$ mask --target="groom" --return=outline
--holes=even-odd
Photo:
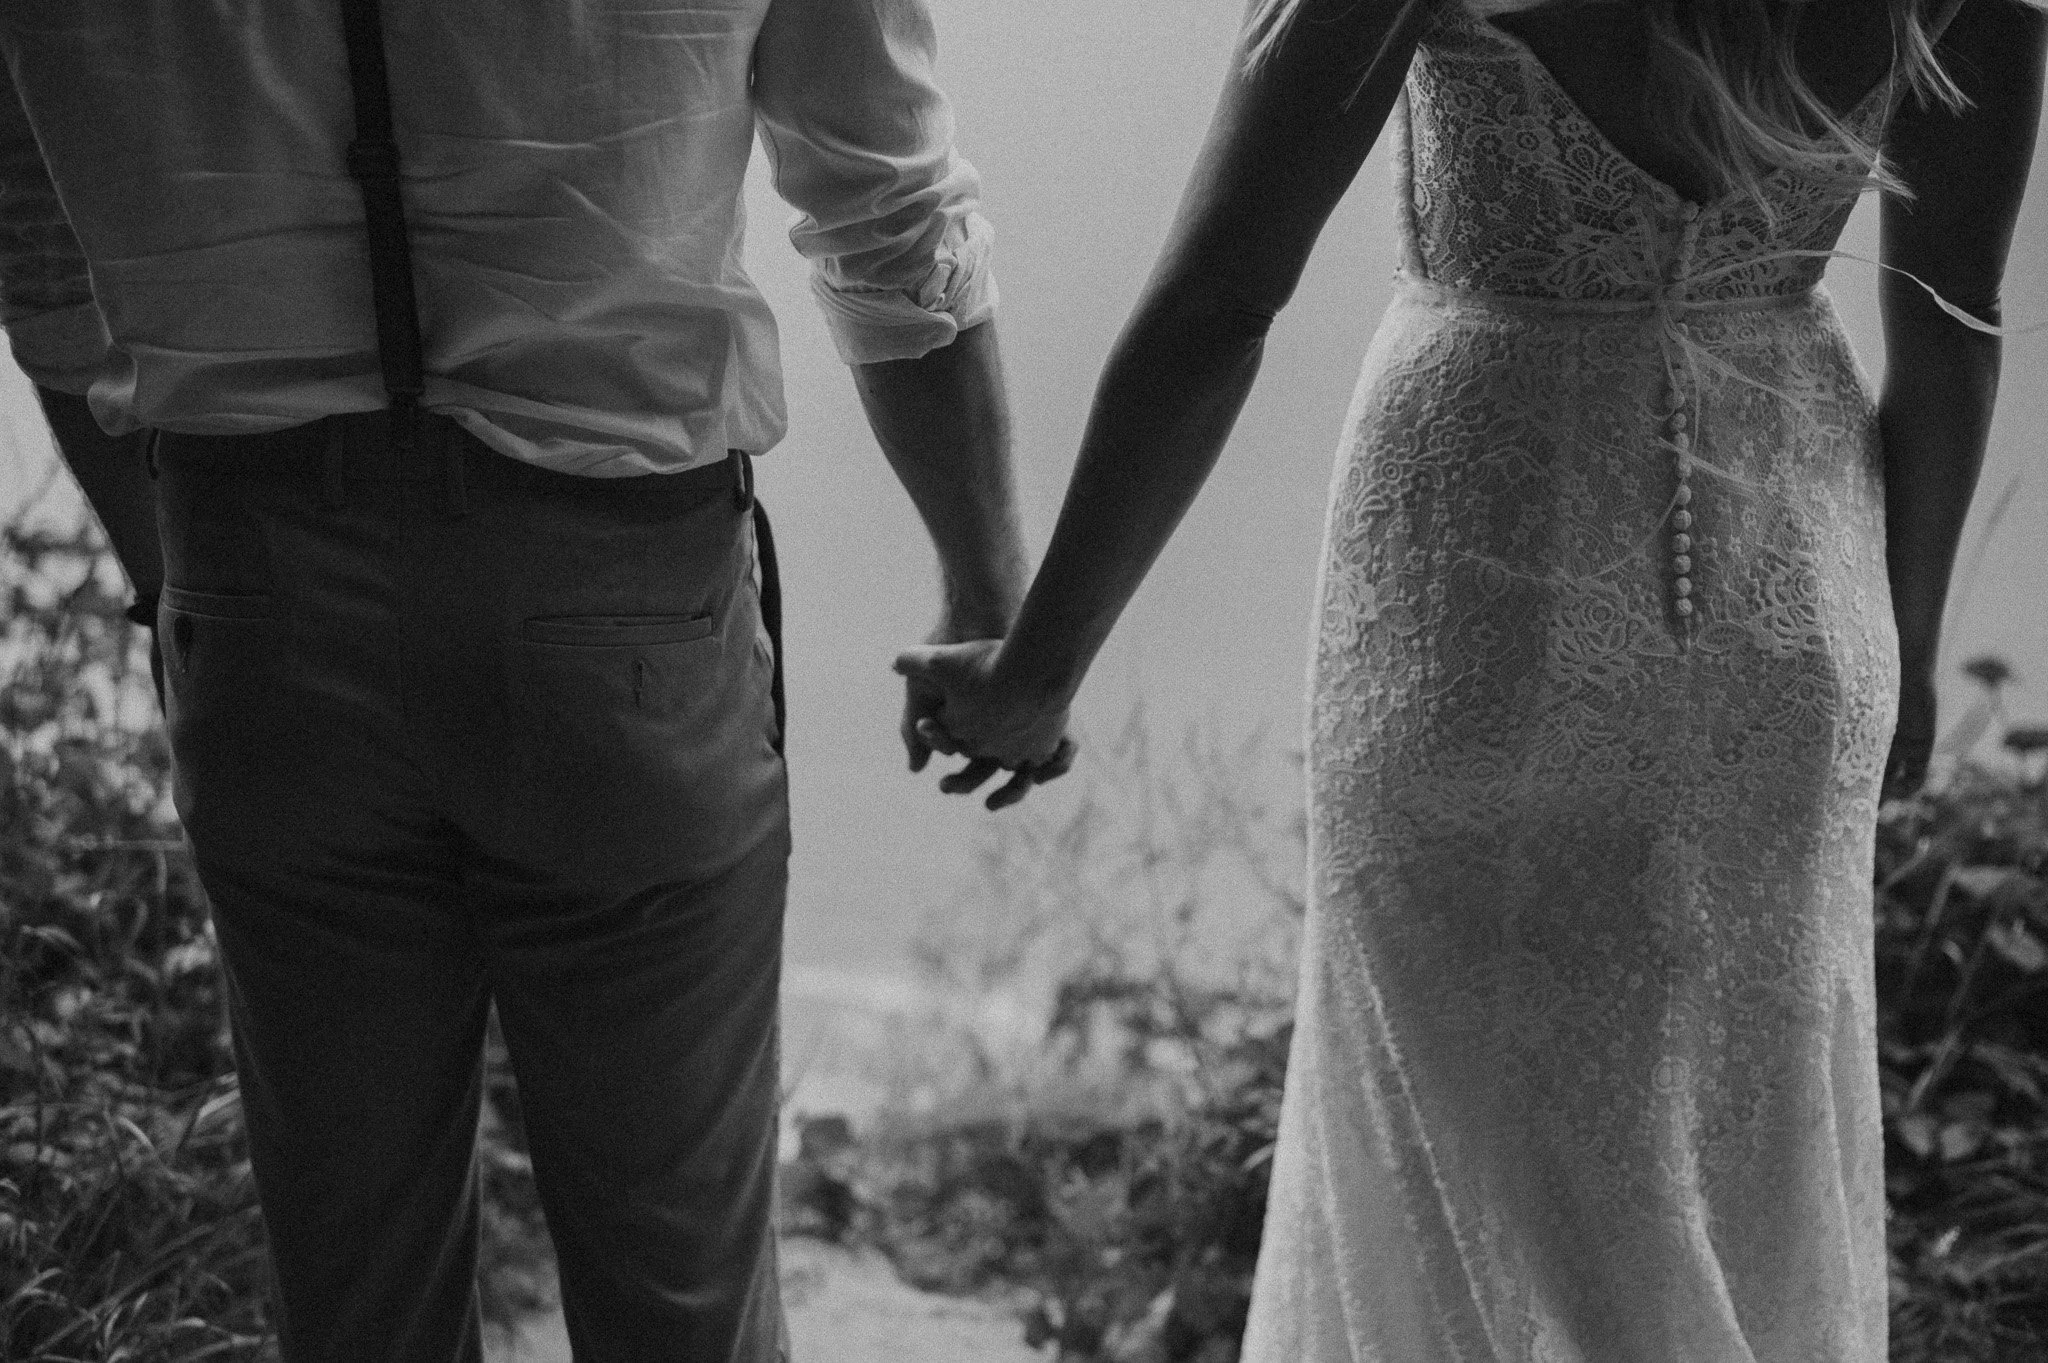
[[[78,240],[111,341],[86,396],[109,432],[152,428],[164,565],[161,632],[177,796],[220,938],[254,1164],[275,1264],[286,1363],[438,1363],[477,1359],[475,1143],[484,1021],[495,1000],[516,1070],[578,1359],[766,1362],[786,1355],[771,1234],[778,964],[788,845],[772,547],[753,505],[751,462],[784,434],[774,323],[740,266],[742,175],[757,128],[783,195],[803,212],[792,233],[882,449],[932,533],[944,588],[934,642],[1001,636],[1025,581],[977,175],[954,151],[924,0],[734,0],[664,10],[587,0],[387,0],[382,23],[425,370],[416,422],[385,410],[407,359],[371,320],[394,295],[391,240],[371,251],[351,170],[374,176],[376,158],[348,147],[379,106],[352,83],[336,1],[19,0],[0,13],[0,46],[28,119],[0,137],[0,165],[45,167],[55,193],[13,198],[7,242]],[[914,768],[936,699],[913,687],[901,723]],[[1010,777],[1011,798],[1065,769],[1062,757]]]

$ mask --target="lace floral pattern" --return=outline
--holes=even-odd
[[[1517,39],[1483,19],[1451,7],[1416,60],[1409,80],[1409,153],[1413,236],[1434,280],[1465,290],[1552,299],[1645,300],[1666,285],[1676,239],[1686,221],[1687,201],[1620,155]],[[1820,281],[1824,260],[1777,253],[1832,248],[1854,201],[1822,185],[1779,171],[1767,177],[1768,207],[1736,194],[1697,207],[1701,250],[1688,264],[1687,298],[1706,301],[1801,293]],[[1890,83],[1873,90],[1847,118],[1866,129],[1889,109]]]
[[[1880,460],[1873,402],[1818,276],[1843,222],[1852,202],[1780,175],[1767,182],[1771,202],[1691,205],[1617,154],[1522,45],[1478,18],[1451,9],[1416,58],[1398,156],[1410,277],[1367,353],[1333,480],[1311,680],[1311,902],[1297,1029],[1245,1360],[1258,1363],[1882,1363],[1886,1291],[1869,888],[1876,795],[1894,718],[1896,650],[1883,565]],[[1872,131],[1888,106],[1880,93],[1855,112]]]

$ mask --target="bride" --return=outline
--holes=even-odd
[[[1095,654],[1217,458],[1315,237],[1391,115],[1405,268],[1364,364],[1331,483],[1310,674],[1310,900],[1294,1043],[1244,1356],[1251,1363],[1878,1363],[1886,1357],[1884,1194],[1871,949],[1873,823],[1879,798],[1920,784],[1931,745],[1937,632],[1955,549],[1986,441],[1999,368],[1998,287],[2039,119],[2048,18],[2014,0],[1658,0],[1528,6],[1477,0],[1260,0],[1160,263],[1108,364],[1048,556],[1008,639],[910,650],[898,662],[932,700],[911,745],[969,757],[942,785],[971,792],[1007,768],[993,807],[1066,769],[1065,712]],[[1883,192],[1884,384],[1873,398],[1820,281],[1855,197]]]

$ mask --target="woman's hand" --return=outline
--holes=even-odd
[[[1925,782],[1936,737],[1935,685],[1931,676],[1909,669],[1901,686],[1897,726],[1884,774],[1881,796],[1884,800],[1905,799],[1918,792]]]
[[[1063,776],[1072,766],[1077,747],[1067,735],[1068,697],[1034,688],[1027,690],[1006,677],[999,666],[1003,641],[986,639],[954,644],[927,645],[906,650],[895,659],[895,670],[906,678],[913,694],[925,699],[924,715],[913,723],[919,748],[969,758],[967,765],[943,778],[939,786],[947,793],[969,793],[980,788],[999,771],[1010,770],[1011,778],[988,796],[986,806],[993,811],[1020,801],[1031,787]],[[913,747],[913,770],[924,766]]]

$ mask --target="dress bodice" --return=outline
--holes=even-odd
[[[1717,302],[1799,294],[1816,284],[1855,201],[1839,187],[1780,170],[1764,177],[1764,203],[1739,191],[1696,205],[1625,157],[1579,108],[1526,43],[1452,0],[1416,54],[1408,80],[1402,152],[1404,256],[1410,273],[1450,288],[1483,294],[1576,300]],[[1893,82],[1886,80],[1850,111],[1844,122],[1860,134],[1875,139],[1890,109]]]

